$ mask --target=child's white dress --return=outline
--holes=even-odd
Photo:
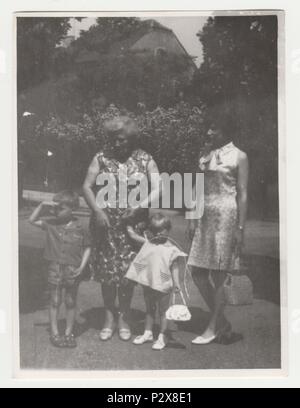
[[[163,244],[156,244],[146,241],[131,264],[125,276],[129,279],[134,281],[140,284],[161,292],[166,293],[170,292],[173,286],[173,282],[171,272],[171,266],[175,259],[188,256],[169,241]]]

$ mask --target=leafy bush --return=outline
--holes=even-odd
[[[102,148],[106,143],[103,123],[109,118],[126,114],[134,118],[140,127],[139,145],[148,152],[152,154],[162,172],[193,172],[197,163],[197,159],[204,135],[204,108],[193,107],[186,103],[182,102],[172,108],[158,108],[153,111],[143,111],[142,106],[138,115],[118,108],[111,104],[105,111],[93,110],[88,114],[84,114],[79,122],[73,123],[63,120],[56,116],[52,116],[47,120],[38,124],[35,131],[26,142],[30,147],[35,163],[30,163],[39,173],[48,175],[50,189],[54,190],[65,188],[80,188],[84,179],[88,165],[94,154]],[[51,151],[53,155],[47,158],[47,151]]]

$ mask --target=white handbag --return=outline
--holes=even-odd
[[[179,293],[181,297],[183,304],[176,304],[176,293],[173,293],[172,300],[172,304],[168,309],[166,312],[166,316],[167,320],[180,321],[187,321],[191,319],[191,314],[186,304],[185,298],[184,297],[182,291],[179,292]]]

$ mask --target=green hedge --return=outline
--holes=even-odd
[[[56,190],[63,188],[80,188],[84,179],[88,165],[94,154],[105,145],[104,121],[115,116],[127,114],[136,120],[140,128],[139,145],[145,150],[152,154],[162,172],[191,172],[195,170],[200,147],[203,143],[204,133],[204,109],[193,107],[186,103],[182,102],[172,108],[158,108],[153,111],[142,111],[137,114],[121,110],[112,105],[104,111],[92,111],[88,114],[83,115],[81,121],[74,123],[64,121],[56,116],[52,116],[37,125],[35,130],[26,141],[27,149],[30,153],[30,166],[32,170],[27,172],[27,176],[40,175],[40,184],[48,172],[49,189]],[[47,158],[48,150],[54,154]],[[29,181],[25,174],[25,183]]]

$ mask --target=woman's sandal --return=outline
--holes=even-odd
[[[215,335],[208,337],[198,336],[192,340],[192,343],[198,345],[206,345],[211,343],[215,341],[217,337],[217,335]]]
[[[99,336],[100,340],[105,341],[106,341],[112,338],[114,330],[111,328],[103,328],[100,332]]]

